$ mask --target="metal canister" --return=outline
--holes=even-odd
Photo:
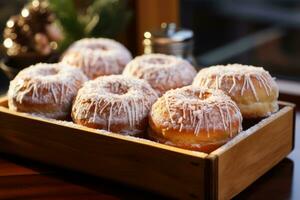
[[[162,23],[160,29],[152,31],[148,31],[144,33],[144,38],[143,42],[144,48],[144,54],[155,53],[159,53],[177,56],[182,58],[188,60],[192,65],[197,66],[193,53],[194,42],[193,38],[194,34],[192,30],[182,28],[178,28],[175,23]]]

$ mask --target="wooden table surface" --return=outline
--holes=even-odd
[[[99,178],[92,177],[87,175],[76,172],[72,172],[35,162],[9,155],[0,154],[0,199],[37,199],[41,200],[52,199],[56,200],[61,199],[65,200],[72,199],[107,199],[111,200],[116,199],[155,199],[164,197],[124,185]],[[236,199],[293,199],[297,200],[300,199],[300,112],[298,112],[296,119],[296,143],[294,151],[286,158],[235,198]]]

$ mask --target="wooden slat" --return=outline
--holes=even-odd
[[[163,196],[148,192],[144,190],[139,190],[135,188],[104,179],[99,178],[80,173],[65,171],[57,168],[55,173],[48,174],[24,175],[0,177],[0,200],[17,199],[44,200],[48,199],[55,200],[77,200],[86,199],[90,200],[97,199],[105,200],[120,199],[141,199],[145,200],[160,199],[164,199]]]
[[[0,107],[0,119],[1,123],[0,142],[0,151],[7,152],[52,164],[119,181],[140,187],[170,196],[187,199],[201,198],[205,195],[204,186],[205,154],[203,153],[184,150],[160,144],[146,140],[136,139],[132,137],[121,136],[113,133],[102,133],[93,129],[76,127],[68,127],[68,125],[57,124],[54,120],[47,120],[20,113],[10,111],[6,108]]]
[[[280,111],[256,125],[249,130],[241,133],[238,136],[228,143],[210,154],[208,158],[216,160],[218,164],[215,173],[214,181],[215,185],[215,199],[230,199],[244,189],[280,161],[292,150],[293,138],[293,126],[294,114],[292,106],[285,106]]]
[[[0,125],[1,129],[0,136],[0,151],[12,153],[33,159],[60,166],[119,181],[177,198],[190,199],[227,199],[236,195],[277,163],[291,151],[293,138],[293,117],[294,104],[280,102],[281,108],[277,113],[263,120],[246,131],[241,133],[229,142],[208,155],[203,153],[186,150],[159,144],[151,141],[124,136],[79,126],[74,127],[69,124],[61,124],[54,120],[48,120],[21,113],[11,111],[7,109],[7,99],[0,99]]]
[[[120,199],[104,193],[105,191],[100,192],[96,191],[92,188],[86,187],[73,183],[69,183],[62,179],[56,178],[55,176],[37,175],[26,175],[24,176],[16,176],[0,177],[0,199],[40,199],[38,200],[45,199],[73,199],[109,199],[114,200]]]
[[[281,107],[284,106],[289,106],[295,109],[296,108],[296,104],[284,101],[278,101],[278,103]]]
[[[7,107],[8,105],[8,101],[6,96],[0,96],[0,106]]]
[[[16,164],[11,162],[7,162],[6,160],[0,159],[0,177],[11,176],[23,175],[27,175],[40,174],[41,172],[24,166],[20,167],[20,166]]]
[[[208,155],[205,153],[188,150],[183,149],[154,142],[153,141],[136,138],[135,137],[125,136],[118,134],[113,133],[105,132],[91,128],[86,127],[77,125],[75,126],[70,125],[72,124],[63,123],[59,123],[63,121],[60,121],[37,117],[29,114],[12,111],[8,109],[8,102],[7,97],[3,97],[1,98],[0,99],[0,112],[8,114],[9,116],[8,118],[12,117],[15,118],[15,117],[24,118],[30,120],[32,120],[32,122],[43,122],[51,125],[63,127],[68,128],[77,129],[82,131],[96,134],[100,134],[105,137],[115,138],[140,144],[142,144],[147,145],[166,150],[171,151],[177,152],[181,154],[185,154],[197,157],[204,158]]]

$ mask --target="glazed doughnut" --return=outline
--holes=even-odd
[[[109,76],[103,76],[91,81],[86,82],[84,86],[79,91],[72,108],[72,117],[74,122],[91,128],[102,129],[125,135],[139,135],[144,132],[147,125],[147,116],[153,103],[157,98],[157,94],[146,81],[135,78],[131,78],[120,75],[111,75]]]
[[[20,112],[24,112],[44,117],[58,119],[65,119],[70,115],[72,102],[77,93],[78,90],[88,78],[80,70],[62,63],[53,64],[40,63],[29,67],[19,72],[17,76],[10,83],[8,94],[9,109]]]
[[[146,80],[155,90],[160,96],[167,91],[171,89],[179,88],[191,84],[195,75],[196,75],[196,71],[193,66],[192,66],[186,61],[180,58],[173,56],[166,55],[162,54],[147,54],[149,55],[144,55],[137,57],[127,64],[123,72],[123,75],[136,77],[142,79]]]
[[[177,89],[168,91],[154,103],[150,112],[149,122],[150,126],[148,132],[150,139],[162,143],[187,149],[209,153],[225,143],[239,133],[242,129],[242,117],[239,109],[234,101],[222,91],[191,86],[187,86]]]
[[[269,116],[272,113],[278,111],[278,104],[277,102],[279,91],[278,87],[276,83],[269,73],[262,68],[258,67],[251,66],[238,64],[230,64],[225,66],[221,65],[211,67],[202,69],[197,75],[194,80],[193,83],[194,86],[202,86],[210,88],[221,89],[227,94],[236,102],[240,109],[244,118],[253,118]]]
[[[69,48],[64,54],[61,61],[80,68],[89,77],[87,78],[93,79],[99,76],[115,74],[120,74],[123,70],[125,66],[132,58],[131,53],[123,45],[118,42],[111,39],[99,38],[86,38],[78,41],[73,44]]]

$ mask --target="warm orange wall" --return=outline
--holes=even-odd
[[[144,53],[143,52],[142,41],[144,32],[150,30],[154,28],[158,28],[162,22],[174,22],[178,24],[179,22],[179,0],[135,0],[135,4],[136,12],[135,11],[137,36],[138,54]]]

